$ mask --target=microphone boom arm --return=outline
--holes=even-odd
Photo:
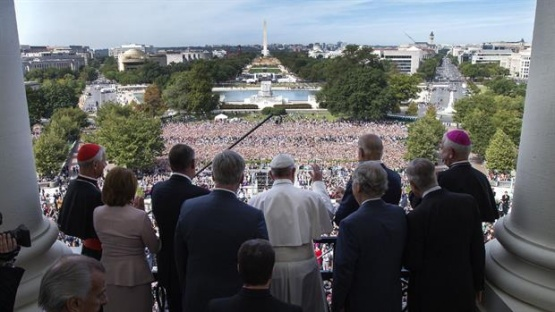
[[[240,138],[234,143],[226,149],[228,150],[232,149],[234,147],[256,130],[270,119],[276,115],[273,114],[269,114],[266,118],[254,127],[248,132]],[[196,177],[213,163],[212,162],[211,160],[207,165],[202,168],[196,173],[194,177]]]

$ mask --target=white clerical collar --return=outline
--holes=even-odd
[[[434,186],[423,193],[422,198],[423,198],[428,194],[434,191],[439,190],[442,188],[439,186]]]
[[[172,172],[171,175],[172,176],[174,175],[184,177],[188,179],[188,180],[192,182],[191,178],[188,176],[184,174],[176,172]]]

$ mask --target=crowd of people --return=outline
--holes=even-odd
[[[293,155],[300,165],[316,163],[323,167],[343,166],[352,167],[356,165],[356,146],[358,138],[362,135],[368,133],[374,133],[382,138],[384,142],[384,161],[393,169],[405,168],[406,162],[403,157],[406,152],[405,142],[408,132],[406,124],[398,122],[335,122],[302,119],[291,121],[286,117],[280,122],[267,122],[233,149],[241,154],[249,164],[257,164],[265,167],[277,153],[287,153]],[[256,125],[256,122],[240,120],[236,122],[216,123],[212,122],[168,123],[163,126],[163,135],[166,145],[166,152],[176,143],[186,144],[194,148],[198,153],[197,157],[200,165],[210,161],[215,154],[229,147]]]
[[[400,174],[402,181],[402,194],[400,205],[410,211],[408,179],[403,172],[407,162],[402,158],[406,151],[405,142],[407,135],[407,125],[400,122],[337,122],[319,121],[296,118],[292,120],[286,119],[279,123],[271,122],[265,124],[235,148],[246,160],[245,178],[238,193],[240,200],[248,201],[258,191],[253,187],[257,182],[256,173],[268,171],[269,160],[279,152],[288,153],[295,157],[299,165],[296,177],[296,185],[302,188],[308,187],[311,181],[309,174],[312,162],[322,166],[323,179],[333,202],[338,203],[344,191],[357,163],[356,146],[358,137],[365,133],[376,133],[384,142],[383,162]],[[163,137],[166,144],[166,154],[175,143],[188,144],[197,151],[197,170],[219,152],[226,148],[255,126],[257,122],[239,121],[235,122],[219,123],[210,122],[168,123],[163,126]],[[57,220],[58,212],[69,183],[79,172],[78,166],[65,166],[55,180],[57,188],[41,187],[40,202],[45,216]],[[168,178],[171,172],[167,159],[162,156],[151,173],[138,175],[138,184],[147,198],[155,184]],[[209,169],[193,179],[195,184],[210,190],[215,186]],[[59,238],[71,247],[78,247],[81,243],[79,239],[60,233]],[[490,172],[487,177],[492,181],[506,181],[511,178],[509,174]],[[493,238],[493,231],[484,231],[485,237],[488,241]],[[271,187],[271,179],[266,184],[261,190]],[[504,202],[502,207],[507,207],[508,203]]]
[[[212,201],[202,195],[211,189],[216,202],[221,202],[228,191],[236,194],[238,208],[248,204],[263,211],[265,222],[263,227],[255,221],[242,239],[229,242],[235,251],[245,239],[267,239],[275,249],[278,277],[271,280],[270,293],[280,300],[303,307],[303,311],[320,311],[329,304],[337,307],[346,304],[342,286],[336,289],[336,284],[351,283],[342,273],[342,266],[349,265],[350,251],[345,246],[347,239],[338,226],[357,227],[356,223],[342,221],[356,215],[364,220],[357,212],[361,203],[380,195],[387,205],[401,206],[402,215],[409,214],[412,208],[422,204],[421,199],[409,196],[409,191],[417,187],[415,173],[407,174],[406,166],[424,166],[420,163],[409,165],[404,159],[407,129],[405,124],[396,122],[375,123],[371,122],[354,123],[306,120],[286,121],[265,124],[235,148],[233,154],[222,152],[257,124],[246,121],[227,123],[196,122],[164,124],[163,130],[167,156],[162,157],[152,172],[137,174],[138,180],[129,182],[142,190],[121,199],[128,204],[130,196],[140,194],[152,198],[153,216],[144,223],[152,222],[159,227],[162,250],[158,252],[159,280],[168,292],[169,308],[191,304],[199,295],[181,295],[179,284],[190,278],[181,268],[171,268],[174,257],[187,264],[190,259],[189,248],[198,242],[189,238],[192,230],[197,231],[195,224],[205,222],[196,205],[212,206]],[[106,153],[101,146],[87,144],[81,147],[78,156],[79,166],[65,167],[57,181],[59,185],[54,191],[41,189],[41,205],[46,216],[56,219],[62,231],[59,238],[72,247],[82,245],[83,254],[101,260],[109,273],[113,271],[114,262],[107,258],[120,252],[110,248],[115,228],[109,227],[95,230],[92,224],[78,227],[67,214],[84,214],[73,209],[78,202],[90,206],[90,214],[79,217],[92,220],[92,210],[104,203],[106,213],[112,214],[105,192],[122,183],[105,186],[106,180],[100,179],[107,164]],[[469,194],[476,199],[480,221],[494,222],[498,212],[485,175],[476,181],[458,182],[451,177],[463,177],[469,165],[470,141],[463,131],[445,135],[440,155],[450,169],[438,176],[439,186],[430,186],[428,193],[440,186],[450,190]],[[202,191],[191,197],[202,196],[202,201],[188,201],[190,213],[198,222],[187,219],[180,225],[182,217],[157,215],[156,207],[168,205],[172,192],[160,196],[162,186],[178,177],[183,177]],[[123,299],[135,296],[120,279],[107,275],[108,291]],[[367,183],[373,188],[377,171],[383,171],[388,186],[372,192],[359,185]],[[183,235],[180,242],[187,251],[187,255],[173,254],[173,234],[176,226]],[[339,252],[330,244],[312,244],[312,240],[324,235],[339,235]],[[337,267],[339,276],[336,283],[315,279],[312,270],[334,271],[334,281]],[[189,161],[177,166],[171,155],[176,146],[190,146],[191,151],[180,151]],[[296,296],[299,285],[289,282],[298,279],[313,286],[311,295]],[[132,245],[139,250],[148,246],[153,254],[158,251],[158,242],[147,242],[143,239]],[[404,247],[403,233],[411,228],[390,229],[398,239],[394,245]],[[216,222],[218,231],[210,245],[222,245],[223,223]],[[493,240],[493,229],[489,223],[482,228],[483,241]],[[215,165],[196,177],[196,171],[215,156]],[[116,300],[107,310],[117,310],[127,305],[126,300]],[[390,258],[400,265],[399,251],[391,249]],[[296,215],[302,210],[313,206],[309,215]],[[225,225],[231,233],[239,233],[239,228]],[[152,282],[144,273],[141,286]],[[184,199],[180,197],[172,206],[180,207]],[[108,253],[100,246],[101,240],[106,240]],[[127,209],[134,216],[133,206],[142,205],[134,202]],[[279,212],[285,201],[290,210]],[[393,302],[406,302],[407,298],[398,299],[395,294]],[[291,223],[283,228],[284,214]],[[205,298],[200,304],[204,307],[212,297]],[[367,168],[360,165],[364,162],[375,164]],[[252,229],[256,229],[257,236],[249,236]],[[134,252],[137,261],[142,263],[141,256]],[[236,282],[224,292],[237,288]],[[287,267],[287,273],[279,273],[282,267]],[[297,265],[296,274],[288,270]],[[152,306],[152,301],[137,304]],[[425,191],[413,194],[425,197]],[[213,251],[206,251],[203,257],[210,255]],[[370,274],[364,267],[361,274]],[[391,277],[396,274],[381,276],[386,279]],[[331,293],[341,293],[335,299]],[[109,172],[116,176],[118,169]],[[172,223],[164,225],[164,218]],[[358,287],[365,290],[369,284]],[[247,230],[246,223],[240,231]],[[123,224],[116,229],[123,231]],[[360,235],[345,229],[352,235]]]

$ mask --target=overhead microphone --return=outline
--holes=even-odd
[[[275,116],[279,117],[279,123],[283,122],[282,121],[282,115],[275,115],[271,112],[267,117],[250,130],[244,135],[226,149],[226,150],[230,150],[238,144],[252,133],[269,120],[273,117]],[[194,177],[196,177],[206,169],[211,166],[212,162],[211,160],[207,165],[202,168],[196,173]],[[276,120],[276,125],[278,122],[278,120]]]

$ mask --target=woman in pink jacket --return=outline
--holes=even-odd
[[[152,253],[156,253],[161,246],[150,219],[144,210],[131,205],[137,189],[137,179],[131,170],[123,168],[113,168],[106,177],[102,192],[102,199],[105,205],[98,207],[94,210],[94,226],[103,248],[102,263],[106,269],[106,279],[108,303],[104,308],[105,312],[115,311],[120,312],[130,311],[131,312],[152,311],[153,301],[151,290],[151,284],[154,280],[145,255],[145,246]]]

